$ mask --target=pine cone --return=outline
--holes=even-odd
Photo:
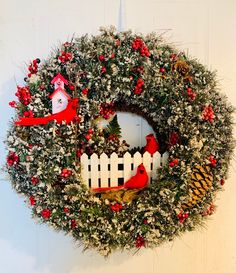
[[[191,181],[189,187],[190,187],[189,194],[189,198],[187,202],[182,205],[183,209],[192,207],[202,200],[202,199],[206,194],[208,190],[212,187],[213,180],[213,176],[209,166],[202,166],[198,165],[194,167],[193,172],[191,177]]]

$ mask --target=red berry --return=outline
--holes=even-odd
[[[160,72],[163,73],[165,73],[165,68],[161,67],[163,68],[160,68]]]
[[[104,55],[100,55],[99,58],[99,59],[101,62],[105,61],[105,59]]]
[[[91,127],[88,131],[88,134],[93,134],[93,129]]]
[[[223,179],[222,180],[221,178],[220,183],[222,186],[225,184],[225,180]]]
[[[88,142],[91,138],[91,134],[90,136],[89,134],[85,136],[85,138]]]
[[[75,86],[74,85],[70,85],[69,87],[71,91],[74,91],[75,90]]]

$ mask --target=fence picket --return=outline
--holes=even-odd
[[[92,188],[96,188],[99,187],[99,181],[98,179],[100,178],[98,168],[99,161],[98,159],[98,155],[94,153],[93,153],[91,157],[91,186]]]
[[[167,151],[162,155],[158,152],[154,153],[151,157],[150,153],[146,152],[142,155],[138,152],[134,153],[133,158],[130,153],[126,152],[123,157],[119,157],[114,151],[109,158],[105,153],[101,154],[100,158],[94,153],[89,159],[86,153],[81,156],[81,167],[82,165],[81,175],[85,183],[93,188],[99,187],[118,186],[119,178],[123,178],[124,182],[125,182],[132,176],[136,174],[137,168],[142,162],[145,167],[149,177],[149,183],[157,178],[157,169],[167,164],[169,155]],[[119,169],[119,164],[123,164],[123,170]],[[91,180],[91,183],[88,181]]]
[[[133,157],[133,160],[134,168],[132,172],[132,175],[135,175],[136,174],[136,170],[139,164],[140,165],[142,162],[142,157],[140,153],[138,152],[136,152]]]
[[[110,157],[110,186],[117,186],[118,184],[118,155],[114,152],[113,152]]]
[[[100,171],[101,183],[101,187],[107,187],[108,185],[109,172],[108,169],[109,160],[108,156],[104,153],[102,153],[100,157]]]
[[[154,181],[157,177],[157,172],[156,170],[161,167],[161,156],[159,152],[157,152],[153,154],[152,161],[153,166],[152,171],[152,178]]]
[[[152,158],[150,153],[149,152],[145,152],[143,155],[143,164],[147,172],[149,179],[149,183],[150,183],[152,175],[151,166]]]
[[[131,156],[129,152],[127,152],[125,153],[123,158],[124,158],[123,162],[124,166],[123,176],[124,178],[124,182],[126,182],[131,176],[131,172],[132,172],[131,168],[132,160]]]

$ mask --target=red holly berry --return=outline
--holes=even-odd
[[[92,128],[89,128],[88,130],[88,134],[93,134],[93,132],[94,132]]]
[[[169,164],[170,167],[173,167],[178,165],[179,164],[179,160],[177,159],[173,159]]]
[[[180,212],[177,216],[178,219],[181,225],[189,216],[189,214],[188,213]]]
[[[34,114],[32,110],[28,110],[30,111],[25,111],[23,114],[24,117],[30,118],[34,117]]]
[[[39,179],[37,177],[33,176],[32,178],[31,176],[31,182],[33,185],[37,185],[39,183]]]
[[[115,53],[111,54],[110,59],[114,59],[115,58],[115,54],[113,54]]]
[[[17,104],[16,101],[11,101],[10,103],[9,101],[9,106],[13,108],[16,108]]]
[[[69,88],[71,91],[75,91],[75,86],[74,85],[70,85]]]
[[[87,95],[89,91],[89,90],[90,89],[86,88],[82,90],[82,94],[85,95]]]
[[[103,62],[105,61],[105,56],[104,55],[100,55],[99,58],[100,61]]]
[[[62,63],[68,62],[68,61],[72,60],[73,57],[71,53],[69,52],[61,51],[61,54],[58,58],[58,60]]]
[[[13,166],[15,164],[19,162],[19,157],[16,153],[11,151],[11,153],[10,151],[7,157],[7,163],[9,166]]]
[[[135,244],[136,248],[140,248],[145,246],[145,240],[140,234],[136,239]]]
[[[18,97],[19,101],[25,105],[28,105],[31,101],[31,95],[29,89],[29,87],[27,86],[21,87],[17,86],[17,92],[14,94]]]
[[[41,213],[41,216],[45,219],[49,219],[51,215],[51,210],[49,209],[43,209]]]
[[[61,172],[60,176],[62,176],[64,178],[68,178],[70,175],[71,177],[72,171],[66,168],[64,168]]]
[[[190,88],[187,88],[187,91],[188,97],[190,101],[194,101],[196,99],[197,95],[195,92],[193,92],[192,88],[188,87]]]
[[[101,69],[101,73],[104,74],[107,72],[106,66],[105,68],[104,65]]]
[[[223,179],[222,180],[221,178],[220,183],[222,186],[225,184],[225,180]]]
[[[29,201],[31,206],[35,206],[36,205],[36,201],[34,197],[32,196],[30,196]]]
[[[209,121],[211,124],[213,121],[213,120],[215,117],[214,111],[211,105],[209,106],[205,106],[202,113],[202,119],[206,121]]]
[[[66,207],[65,206],[63,210],[65,213],[69,213],[70,209]]]
[[[114,212],[118,212],[123,209],[123,206],[121,204],[117,203],[115,204],[110,206],[111,210]]]
[[[86,134],[88,135],[85,135],[85,138],[88,142],[91,138],[91,135],[90,134]]]
[[[76,151],[76,155],[79,159],[80,158],[84,151],[82,150],[84,149],[79,149]]]
[[[166,70],[164,69],[166,68],[161,67],[159,71],[160,71],[160,73],[164,74]]]
[[[77,223],[75,219],[72,219],[71,222],[71,228],[74,229],[77,227]]]
[[[214,157],[213,155],[210,155],[209,159],[207,160],[209,160],[212,167],[216,167],[217,163],[217,161]]]
[[[179,140],[179,136],[177,132],[171,132],[169,136],[168,145],[169,148],[175,145],[176,145]]]

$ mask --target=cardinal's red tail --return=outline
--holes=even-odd
[[[43,125],[48,123],[48,117],[43,117],[41,118],[21,118],[17,121],[15,121],[15,123],[16,125],[27,126],[39,125]]]
[[[94,192],[98,192],[97,193],[105,191],[116,190],[123,189],[124,188],[123,184],[122,186],[118,186],[108,187],[92,188],[91,190]]]

